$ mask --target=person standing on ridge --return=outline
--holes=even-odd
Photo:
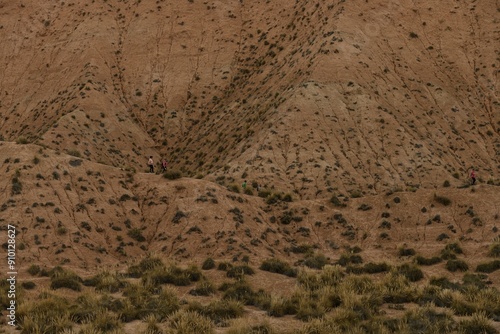
[[[167,168],[167,163],[166,159],[163,159],[162,162],[161,167],[162,165],[162,171],[165,172],[166,172]]]
[[[470,173],[471,183],[473,185],[475,184],[476,180],[476,173],[474,169],[472,169]]]
[[[148,161],[149,171],[150,173],[154,173],[154,165],[153,156],[150,156],[149,160]]]

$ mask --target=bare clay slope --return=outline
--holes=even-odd
[[[496,182],[499,175],[498,30],[497,5],[490,1],[476,2],[356,2],[249,1],[205,2],[197,1],[157,2],[108,1],[104,3],[77,2],[52,4],[35,1],[3,4],[0,11],[3,65],[0,69],[0,131],[5,140],[25,139],[108,165],[144,169],[144,158],[150,154],[167,156],[173,168],[182,170],[186,175],[201,175],[226,185],[246,178],[302,198],[328,197],[332,193],[377,193],[396,188],[433,187],[447,179],[460,186],[468,167],[479,167],[482,180]]]

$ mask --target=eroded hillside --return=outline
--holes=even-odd
[[[0,75],[0,131],[5,140],[34,142],[96,162],[143,171],[147,156],[166,157],[173,168],[227,185],[246,178],[301,198],[327,198],[333,193],[383,193],[389,189],[432,188],[446,180],[461,186],[471,165],[478,169],[481,180],[497,182],[499,175],[499,126],[498,78],[499,54],[498,5],[491,1],[388,2],[226,1],[188,1],[151,3],[143,1],[72,2],[50,3],[35,2],[2,4],[0,37],[4,42]]]

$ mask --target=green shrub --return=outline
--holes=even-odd
[[[283,200],[283,197],[281,193],[272,193],[266,197],[266,204],[270,205],[275,204]],[[260,197],[260,193],[259,191],[259,195]]]
[[[313,248],[315,248],[311,245],[305,244],[301,244],[296,246],[294,245],[290,248],[285,250],[290,251],[295,254],[303,254],[313,252]]]
[[[446,266],[445,266],[447,270],[452,272],[461,271],[466,271],[468,270],[468,266],[466,262],[462,260],[456,259],[451,259],[447,261]]]
[[[173,218],[172,219],[172,223],[176,224],[179,223],[182,218],[187,217],[187,215],[183,212],[179,210],[177,210]]]
[[[452,202],[449,198],[442,196],[436,195],[435,193],[434,198],[434,200],[439,203],[445,206],[449,206]]]
[[[500,260],[496,260],[492,261],[485,263],[478,264],[476,268],[476,272],[491,273],[499,269],[500,269]]]
[[[51,289],[67,288],[76,291],[81,291],[81,285],[82,279],[77,275],[74,272],[62,269],[55,269],[59,267],[57,267],[51,272],[51,286],[50,284]]]
[[[270,305],[271,298],[268,294],[261,290],[255,292],[245,280],[239,280],[233,283],[226,283],[221,286],[219,290],[223,291],[223,300],[236,300],[241,302],[246,305],[262,306],[266,305]]]
[[[230,328],[228,329],[227,334],[272,334],[276,333],[271,325],[266,321],[262,323],[249,323],[245,321],[239,321],[241,322],[236,322],[232,324]]]
[[[145,258],[139,263],[140,264],[130,266],[127,272],[128,276],[134,278],[138,278],[142,277],[145,272],[152,270],[156,268],[164,268],[165,266],[161,259],[157,257],[153,257],[149,256]]]
[[[180,302],[175,292],[167,289],[157,288],[151,285],[145,285],[129,284],[123,291],[123,295],[125,298],[120,309],[120,317],[123,321],[128,322],[138,319],[142,319],[149,315],[153,315],[160,321],[164,319],[170,314],[176,311],[180,308]]]
[[[95,317],[90,324],[92,328],[96,330],[104,333],[121,329],[123,327],[122,323],[116,314],[108,311],[102,311],[97,313]]]
[[[220,300],[214,301],[204,306],[197,302],[193,303],[188,306],[188,311],[195,312],[206,317],[210,319],[217,325],[224,324],[227,320],[237,318],[242,316],[244,311],[243,306],[240,302],[233,300],[224,299],[226,300]]]
[[[16,176],[17,177],[13,177],[12,182],[11,194],[12,196],[16,195],[21,194],[23,186],[18,177]]]
[[[415,259],[416,263],[419,265],[424,265],[428,266],[436,264],[442,262],[442,258],[438,257],[424,258],[426,257],[421,256],[417,256]]]
[[[19,144],[24,145],[29,143],[28,139],[27,138],[23,136],[19,136],[16,140],[16,143]]]
[[[490,323],[485,313],[474,313],[470,319],[464,319],[459,322],[458,329],[459,333],[466,334],[474,334],[478,333],[485,334],[494,334],[499,333]]]
[[[41,269],[39,265],[32,264],[28,269],[29,270],[27,270],[30,275],[35,276],[40,273]]]
[[[239,193],[240,193],[240,189],[239,185],[235,184],[231,184],[227,186],[227,189],[232,192]]]
[[[401,247],[399,250],[399,256],[413,256],[417,253],[416,252],[413,248],[409,248]]]
[[[491,257],[500,257],[500,242],[494,242],[490,247],[488,255]]]
[[[196,312],[187,311],[183,310],[180,310],[168,317],[168,326],[173,330],[168,333],[176,333],[183,334],[198,333],[211,334],[215,333],[213,324],[211,320],[204,316]]]
[[[107,271],[105,271],[89,279],[84,280],[83,283],[86,286],[93,286],[98,291],[113,293],[117,292],[126,286],[126,283],[121,279],[119,277],[116,273],[112,273]]]
[[[406,312],[402,320],[402,332],[409,333],[452,333],[456,327],[456,323],[451,314],[438,312],[433,306],[425,306]]]
[[[48,294],[42,294],[38,300],[22,304],[17,310],[16,318],[17,320],[17,324],[21,329],[21,334],[26,334],[43,333],[52,334],[61,333],[65,330],[71,329],[73,325],[68,310],[69,304],[67,300],[61,297]]]
[[[458,243],[450,243],[445,246],[444,250],[449,250],[457,254],[463,254],[463,251],[461,247]]]
[[[74,149],[70,149],[66,151],[68,152],[67,153],[72,156],[77,157],[81,158],[79,157],[81,157],[81,153],[78,150]]]
[[[147,240],[146,239],[142,234],[142,230],[138,228],[133,228],[127,232],[127,235],[131,238],[139,242],[143,242]]]
[[[181,178],[182,175],[181,174],[179,171],[175,171],[171,170],[173,171],[166,171],[163,175],[164,178],[171,180],[173,180]]]
[[[21,285],[24,289],[29,290],[35,289],[36,285],[34,282],[30,281],[25,281],[27,282],[22,282]]]
[[[461,285],[450,281],[447,277],[432,277],[429,282],[429,284],[435,286],[439,287],[443,289],[455,290],[456,291],[461,289]]]
[[[363,263],[363,260],[361,256],[356,254],[349,254],[343,253],[340,258],[336,263],[342,266],[345,266],[349,264],[359,264]]]
[[[205,280],[200,282],[199,282],[195,288],[189,291],[190,296],[191,295],[198,296],[208,296],[214,293],[216,289],[215,288],[211,282]]]
[[[255,274],[255,272],[252,268],[247,265],[238,265],[240,266],[235,266],[229,269],[226,274],[227,277],[236,278],[240,278],[245,275],[251,275]]]
[[[388,264],[384,262],[378,263],[369,262],[364,265],[362,271],[365,273],[372,274],[384,272],[388,272],[391,268]]]
[[[463,254],[463,251],[461,247],[456,243],[449,243],[451,244],[447,244],[441,252],[441,258],[444,260],[449,260],[456,259],[456,255],[459,254]]]
[[[304,265],[310,268],[317,269],[322,269],[327,263],[328,265],[328,259],[322,254],[309,254],[300,262]]]
[[[267,271],[284,275],[291,277],[296,277],[297,275],[297,269],[293,268],[287,263],[281,260],[274,258],[270,258],[272,259],[268,259],[264,260],[260,267],[261,270]]]
[[[187,286],[191,284],[191,276],[189,271],[180,268],[173,265],[167,268],[163,267],[158,267],[151,270],[141,277],[144,283],[150,283],[156,286],[164,284],[171,284],[177,286]]]
[[[330,199],[330,203],[332,204],[336,207],[346,207],[347,205],[340,200],[336,195],[332,195],[332,197]]]
[[[220,262],[217,267],[217,270],[224,271],[226,271],[232,268],[234,266],[231,263],[227,262]]]
[[[413,264],[410,264],[406,263],[397,267],[397,272],[401,274],[406,277],[409,281],[414,282],[416,282],[420,280],[424,277],[422,270]]]
[[[203,262],[202,267],[202,269],[205,270],[209,270],[215,268],[215,262],[212,258],[208,258]]]
[[[488,276],[484,274],[478,274],[466,273],[462,279],[464,288],[465,287],[470,286],[478,287],[476,288],[482,289],[486,288],[488,284],[487,280]]]

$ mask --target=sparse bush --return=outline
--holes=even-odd
[[[27,269],[29,270],[27,270],[30,275],[35,276],[38,274],[39,274],[41,269],[39,265],[33,264]]]
[[[240,266],[235,266],[229,269],[226,274],[227,277],[236,278],[240,278],[245,275],[251,275],[255,274],[255,272],[252,268],[247,265],[238,265]]]
[[[102,310],[95,315],[95,317],[90,324],[91,328],[104,333],[113,331],[121,329],[124,326],[116,314],[105,310]]]
[[[124,288],[126,284],[116,273],[112,273],[107,271],[105,271],[89,279],[84,280],[83,283],[86,286],[93,286],[98,291],[113,293],[115,293]]]
[[[166,171],[163,175],[163,177],[167,179],[172,180],[178,179],[182,177],[181,173],[178,171]]]
[[[236,321],[232,322],[231,327],[228,329],[227,334],[273,334],[278,333],[273,330],[271,325],[266,321],[259,323],[250,322],[246,320],[242,319],[240,321]]]
[[[205,306],[198,303],[189,304],[188,311],[192,311],[200,314],[212,320],[216,325],[224,324],[227,320],[237,318],[242,316],[244,311],[243,306],[239,301],[225,299],[212,302]]]
[[[434,200],[439,203],[445,206],[449,206],[452,202],[449,198],[442,196],[436,195],[435,193],[434,198]]]
[[[165,266],[161,259],[157,257],[153,257],[149,256],[145,258],[139,263],[140,264],[130,266],[127,273],[129,277],[138,278],[139,278],[146,272],[152,270],[156,268],[164,268]]]
[[[186,215],[185,213],[181,211],[177,211],[172,219],[172,223],[176,224],[179,223],[182,218],[186,217]]]
[[[21,194],[23,186],[18,177],[19,176],[16,176],[12,178],[12,183],[11,194],[12,196],[16,195]]]
[[[224,271],[226,271],[232,268],[234,266],[231,263],[227,262],[220,262],[217,267],[217,270]]]
[[[142,230],[138,228],[133,228],[127,232],[127,235],[131,238],[139,242],[143,242],[147,240],[146,239],[142,234]]]
[[[415,259],[416,263],[419,265],[424,265],[428,266],[436,264],[442,262],[442,258],[438,257],[435,256],[430,258],[426,258],[422,256],[417,256]]]
[[[71,150],[67,150],[67,153],[72,156],[76,157],[81,158],[81,154],[78,150],[74,149],[69,149]]]
[[[407,333],[450,333],[454,331],[456,327],[456,324],[451,314],[446,312],[442,313],[438,312],[433,306],[425,306],[406,312],[402,320],[402,332]]]
[[[261,270],[277,273],[291,277],[296,277],[297,275],[297,269],[293,268],[287,263],[278,259],[274,258],[270,258],[272,259],[267,259],[263,261],[260,267]]]
[[[162,284],[171,284],[177,286],[187,286],[191,284],[191,280],[188,272],[176,266],[173,265],[167,268],[165,267],[157,267],[149,271],[141,277],[144,284],[151,283],[154,287]]]
[[[215,262],[212,258],[208,258],[203,262],[202,267],[202,269],[205,270],[209,270],[215,268]]]
[[[211,320],[204,316],[196,312],[186,311],[184,310],[180,310],[168,317],[168,326],[172,329],[174,333],[183,333],[187,334],[192,333],[198,333],[211,334],[215,333],[213,324]]]
[[[25,281],[27,282],[22,282],[21,285],[24,289],[29,290],[35,289],[36,285],[34,282],[30,281]]]
[[[51,286],[50,284],[51,289],[67,288],[76,291],[81,291],[81,285],[82,279],[77,275],[74,272],[63,269],[59,267],[55,267],[52,271],[50,275],[51,275]]]
[[[365,264],[362,268],[362,272],[365,273],[372,274],[384,272],[388,272],[391,268],[386,262],[376,263],[370,262]]]
[[[239,193],[240,193],[240,187],[236,184],[231,184],[227,186],[227,189],[232,192]]]
[[[66,299],[46,293],[47,294],[42,294],[38,300],[21,304],[17,310],[17,314],[18,324],[21,329],[21,334],[46,333],[54,334],[63,332],[64,330],[72,328],[73,324],[71,320],[68,310],[69,303]]]
[[[455,243],[450,243],[445,246],[441,252],[441,258],[444,260],[456,259],[456,255],[459,254],[463,254],[463,251],[459,244]]]
[[[363,260],[361,256],[356,254],[349,254],[343,253],[340,258],[337,262],[339,265],[344,266],[348,265],[349,264],[359,264],[363,263]]]
[[[416,252],[413,248],[409,248],[401,247],[399,250],[399,256],[413,256],[417,253]]]
[[[330,203],[332,204],[336,207],[346,207],[347,205],[340,200],[336,195],[332,195],[332,197],[330,199]]]
[[[22,136],[20,136],[16,139],[16,143],[19,144],[24,145],[29,143],[29,142],[26,137]]]
[[[136,319],[142,319],[149,315],[153,315],[160,321],[180,308],[180,302],[176,294],[172,291],[168,289],[160,289],[158,294],[158,288],[151,285],[141,285],[129,284],[123,291],[123,296],[126,298],[120,311],[120,318],[124,321],[129,322]]]
[[[500,260],[496,260],[492,261],[485,263],[478,264],[476,268],[476,272],[491,273],[499,269],[500,269]]]
[[[489,251],[488,256],[493,257],[500,257],[500,241],[498,242],[496,242],[491,245]]]
[[[304,265],[310,268],[317,269],[321,269],[328,263],[328,259],[322,254],[309,254],[300,262]]]
[[[485,313],[481,312],[479,313],[474,313],[470,319],[464,319],[459,322],[458,328],[458,332],[462,334],[474,334],[478,333],[485,334],[494,334],[499,333],[490,323]]]
[[[214,293],[216,289],[215,288],[211,282],[204,280],[197,284],[196,288],[193,289],[189,291],[190,296],[191,295],[198,296],[208,296]]]
[[[420,280],[424,277],[422,270],[413,264],[410,264],[406,263],[397,267],[397,272],[398,272],[404,276],[410,281],[412,282],[416,282]]]
[[[233,283],[226,283],[222,284],[219,290],[223,291],[223,300],[236,300],[241,302],[246,305],[251,305],[258,306],[269,307],[271,298],[268,294],[261,290],[255,292],[245,280],[241,279]]]
[[[468,270],[468,266],[466,262],[462,260],[456,259],[451,259],[449,260],[448,260],[445,267],[446,267],[446,269],[452,272],[461,271],[466,271]]]

